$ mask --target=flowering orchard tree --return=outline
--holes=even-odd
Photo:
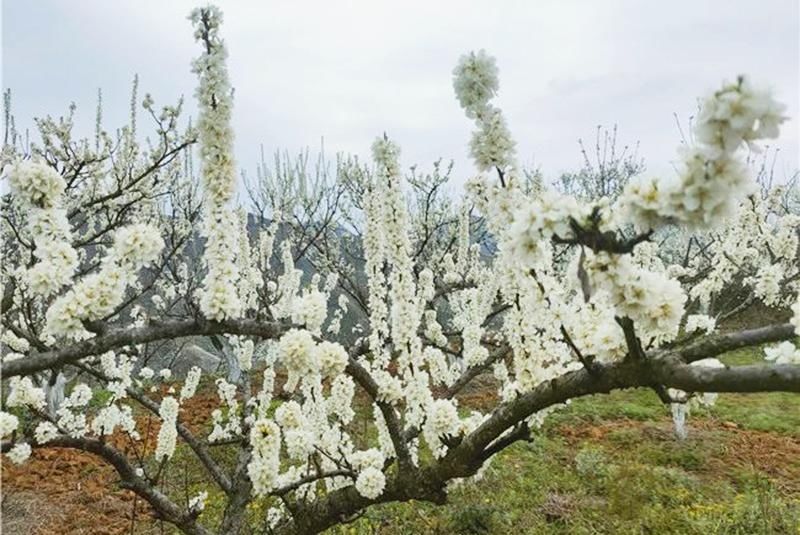
[[[681,147],[679,171],[670,179],[614,178],[613,197],[572,196],[550,190],[521,173],[502,111],[491,102],[499,87],[496,62],[482,51],[463,56],[453,73],[456,97],[475,128],[469,146],[479,172],[458,204],[443,192],[450,170],[438,163],[430,174],[412,172],[404,186],[397,145],[384,135],[374,141],[372,165],[341,158],[333,174],[324,160],[309,170],[307,158],[279,158],[271,171],[265,164],[247,185],[255,215],[234,206],[236,179],[231,127],[232,95],[217,8],[196,9],[190,18],[203,53],[193,62],[200,113],[196,126],[178,128],[180,104],[157,111],[149,95],[143,101],[157,128],[144,146],[137,142],[135,90],[130,124],[110,136],[98,122],[96,140],[73,140],[71,117],[38,121],[41,144],[26,144],[7,123],[2,172],[10,191],[3,199],[2,375],[6,385],[0,419],[3,453],[13,463],[24,463],[34,447],[71,448],[96,454],[116,470],[121,484],[148,502],[156,515],[187,533],[315,533],[353,518],[372,504],[415,499],[443,504],[452,485],[471,483],[498,452],[520,440],[529,440],[546,415],[573,398],[628,388],[652,388],[668,404],[714,392],[800,391],[800,354],[791,343],[800,324],[797,215],[758,194],[743,159],[743,147],[777,136],[783,108],[743,76],[705,97],[695,123],[693,144]],[[220,403],[202,432],[186,425],[187,410],[204,374],[197,365],[175,382],[168,367],[157,373],[147,365],[177,350],[184,339],[212,339],[230,355],[228,377],[214,379]],[[712,304],[732,282],[746,286],[757,300],[794,309],[793,322],[716,335]],[[672,264],[659,257],[660,236],[672,229],[716,237],[695,260]],[[193,494],[171,492],[163,483],[177,454],[193,456],[206,473],[207,488]],[[474,379],[487,373],[497,378],[499,402],[487,413],[459,409],[458,394]],[[783,341],[762,365],[726,367],[715,358],[733,349]],[[210,497],[224,503],[218,523],[203,515]],[[159,424],[153,440],[141,422],[148,413]],[[199,145],[200,181],[194,181],[193,145]],[[368,414],[368,426],[354,425],[357,410]]]

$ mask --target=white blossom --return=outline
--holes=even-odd
[[[198,75],[199,85],[195,94],[198,100],[200,112],[198,124],[203,182],[206,192],[203,222],[203,233],[206,238],[204,259],[208,268],[200,294],[200,306],[206,317],[216,320],[237,317],[241,311],[241,301],[235,289],[240,273],[235,261],[236,235],[236,218],[229,205],[235,189],[235,166],[233,156],[233,132],[231,127],[232,93],[226,64],[227,50],[218,34],[222,18],[221,12],[215,5],[192,11],[190,18],[195,27],[195,37],[204,46],[205,53],[193,61],[193,71]]]
[[[182,402],[194,396],[200,380],[202,371],[198,366],[193,366],[188,372],[180,393],[179,401]]]
[[[114,432],[115,428],[119,425],[122,418],[119,407],[113,403],[108,406],[104,407],[97,411],[97,413],[92,421],[91,428],[92,432],[97,436],[110,435]]]
[[[681,164],[678,176],[671,180],[635,179],[626,187],[620,201],[622,214],[639,229],[644,231],[657,228],[667,222],[676,221],[693,228],[707,228],[732,216],[738,203],[753,188],[743,164],[734,154],[744,141],[750,146],[755,140],[777,137],[779,124],[786,119],[782,115],[784,107],[774,101],[768,91],[754,89],[746,78],[740,77],[736,83],[725,85],[704,100],[694,128],[696,146],[680,148]]]
[[[294,390],[300,378],[308,374],[317,373],[319,368],[317,351],[313,337],[309,331],[296,329],[291,329],[282,336],[277,344],[280,357],[288,372],[288,378],[285,387],[289,391]]]
[[[381,470],[373,467],[367,467],[358,474],[355,485],[357,491],[363,496],[369,499],[374,499],[380,496],[385,488],[386,480],[385,476]]]
[[[770,346],[764,348],[765,360],[770,361],[776,364],[800,364],[800,352],[792,342],[788,341],[784,341],[776,345]]]
[[[173,454],[176,446],[177,432],[176,425],[179,406],[178,402],[172,397],[168,396],[162,399],[159,411],[159,415],[162,421],[157,438],[157,445],[154,455],[156,460],[160,461],[165,458],[170,458]]]
[[[58,202],[66,187],[65,181],[57,171],[45,163],[37,161],[16,162],[10,173],[10,184],[15,194],[24,200],[26,204],[32,206],[51,207]]]
[[[114,313],[116,307],[123,302],[127,287],[134,283],[137,269],[152,262],[163,246],[163,241],[155,230],[145,225],[135,225],[117,230],[111,253],[103,258],[100,270],[85,277],[65,294],[58,298],[47,311],[45,333],[51,341],[65,337],[77,339],[89,338],[90,334],[83,328],[83,322],[100,319]]]
[[[115,233],[113,245],[109,254],[111,258],[121,265],[128,265],[135,269],[148,265],[156,259],[164,246],[164,242],[157,228],[150,225],[140,223],[127,226],[120,229]]]
[[[190,511],[195,512],[201,512],[205,509],[205,505],[208,498],[208,492],[202,491],[191,498],[188,503],[188,507]]]
[[[0,439],[4,439],[13,433],[18,428],[19,422],[18,418],[14,415],[0,410]]]
[[[58,436],[59,434],[58,428],[50,422],[45,421],[39,423],[35,429],[34,436],[36,443],[40,445],[45,444]]]
[[[142,367],[139,372],[139,376],[143,379],[148,380],[153,378],[155,373],[151,368],[147,367]]]
[[[463,55],[453,72],[453,84],[457,98],[461,106],[467,113],[468,117],[473,117],[481,111],[486,108],[490,99],[496,94],[499,88],[498,69],[494,58],[488,55],[484,50]]]
[[[22,464],[30,457],[31,453],[31,447],[27,442],[22,442],[14,445],[6,454],[11,461],[16,464]]]
[[[348,354],[344,347],[337,343],[324,341],[316,346],[317,359],[322,377],[335,378],[344,372],[348,362]]]
[[[438,457],[444,454],[445,450],[440,439],[445,436],[456,435],[458,429],[460,425],[460,421],[456,407],[451,400],[441,399],[436,399],[427,410],[427,419],[424,426],[423,431],[426,441],[433,452],[434,456]]]
[[[253,491],[258,496],[262,496],[268,493],[274,488],[280,467],[279,456],[280,452],[281,434],[279,427],[270,419],[261,419],[252,426],[250,433],[250,444],[252,448],[252,456],[247,468],[249,477],[253,485]]]
[[[303,325],[309,330],[313,332],[319,332],[321,327],[327,316],[327,300],[326,295],[322,292],[314,290],[307,292],[301,297],[293,301],[292,321],[297,324]]]
[[[6,407],[29,407],[41,410],[46,406],[44,389],[34,386],[31,377],[12,377],[9,383],[9,392],[6,401]]]
[[[700,331],[710,334],[716,330],[716,321],[714,318],[701,314],[692,314],[687,317],[685,330],[689,333]]]

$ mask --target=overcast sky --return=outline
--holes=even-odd
[[[775,145],[780,147],[779,174],[798,168],[798,120],[800,20],[798,0],[542,1],[512,2],[426,1],[301,2],[223,0],[224,34],[230,51],[230,75],[236,89],[234,119],[238,165],[253,172],[261,143],[266,150],[318,148],[323,137],[328,155],[342,150],[367,157],[372,140],[384,131],[401,145],[403,166],[418,163],[427,168],[437,157],[454,158],[456,179],[463,181],[474,173],[465,146],[472,128],[453,96],[450,73],[462,52],[483,48],[498,59],[501,81],[498,102],[506,114],[523,163],[536,162],[549,176],[581,166],[577,138],[593,139],[596,126],[618,124],[621,144],[639,142],[650,173],[668,173],[680,138],[672,113],[686,121],[695,110],[697,97],[742,72],[772,87],[792,118]],[[159,104],[186,95],[189,113],[196,114],[192,96],[195,84],[188,62],[199,52],[186,16],[196,2],[169,0],[2,0],[2,86],[12,88],[17,125],[30,125],[34,116],[63,113],[72,100],[78,104],[79,124],[91,134],[97,88],[103,88],[105,125],[112,130],[126,121],[131,79],[139,73],[141,93],[150,92]]]

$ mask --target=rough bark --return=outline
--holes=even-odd
[[[0,374],[5,378],[21,375],[26,375],[74,362],[92,355],[98,355],[125,346],[192,336],[223,334],[249,335],[264,338],[274,338],[280,336],[289,326],[275,322],[262,322],[254,320],[227,320],[220,322],[197,319],[161,322],[137,328],[118,328],[84,341],[75,343],[62,348],[44,352],[35,352],[25,358],[1,363]]]
[[[229,535],[237,535],[244,532],[246,525],[246,508],[251,499],[251,493],[252,485],[247,473],[247,465],[250,460],[250,454],[248,450],[243,449],[239,451],[233,479],[234,483],[228,498],[228,500],[220,527],[219,533]]]

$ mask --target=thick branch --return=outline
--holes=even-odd
[[[132,345],[191,336],[219,334],[228,334],[249,335],[264,338],[275,338],[281,335],[289,326],[280,323],[243,320],[226,320],[221,322],[201,320],[181,320],[158,323],[136,328],[121,328],[110,330],[102,335],[58,349],[46,352],[34,353],[27,357],[3,363],[0,373],[4,378],[20,375],[25,375],[74,362],[89,356],[102,354],[108,351]]]
[[[766,343],[775,342],[792,339],[795,335],[793,324],[785,323],[713,336],[706,337],[694,343],[682,348],[676,348],[674,352],[685,362],[691,362],[720,355],[734,350]]]
[[[510,402],[500,405],[489,419],[463,440],[459,446],[450,451],[436,469],[438,477],[443,481],[472,474],[480,465],[480,452],[508,429],[544,408],[586,395],[609,392],[616,389],[650,387],[655,384],[691,391],[708,392],[736,392],[779,391],[800,392],[800,365],[776,365],[743,366],[720,369],[687,366],[680,358],[694,360],[719,355],[730,350],[793,337],[793,326],[786,324],[722,335],[689,347],[683,351],[665,355],[653,355],[645,359],[629,359],[600,367],[594,375],[585,370],[572,371],[540,385]]]
[[[665,365],[655,373],[655,379],[669,387],[676,388],[689,392],[764,392],[773,391],[800,392],[800,365],[754,365],[719,368],[685,365]]]
[[[210,532],[200,525],[196,523],[194,515],[184,511],[157,489],[148,484],[144,479],[136,475],[135,470],[124,455],[115,449],[97,440],[60,436],[48,442],[46,447],[55,447],[70,448],[88,452],[97,455],[113,466],[119,475],[123,487],[134,492],[148,502],[159,514],[163,519],[175,525],[185,533],[192,535],[210,535]]]
[[[410,456],[403,438],[401,431],[401,424],[394,408],[391,404],[379,400],[378,391],[378,385],[366,369],[359,364],[354,358],[350,358],[346,371],[369,395],[374,401],[383,415],[391,439],[401,467],[406,467],[410,465]]]

